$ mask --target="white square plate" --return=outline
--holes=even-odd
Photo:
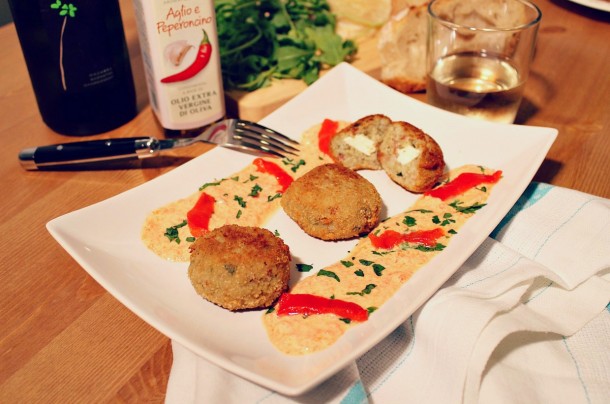
[[[419,127],[436,139],[442,148],[449,168],[472,163],[504,171],[504,177],[493,190],[487,206],[476,213],[444,251],[414,275],[401,289],[366,322],[353,328],[330,348],[307,356],[293,357],[282,354],[271,345],[262,324],[263,311],[235,313],[219,308],[196,295],[187,276],[188,264],[167,262],[150,252],[140,241],[141,228],[146,216],[154,209],[195,192],[201,184],[230,175],[251,163],[253,156],[222,148],[217,148],[151,181],[107,200],[52,220],[47,226],[51,234],[91,276],[126,306],[158,330],[210,361],[242,377],[283,394],[297,395],[315,386],[366,352],[412,314],[449,278],[489,234],[516,201],[536,172],[557,134],[556,129],[498,124],[474,120],[434,108],[392,90],[346,63],[333,69],[303,92],[261,122],[296,139],[307,129],[325,118],[352,121],[369,114],[382,113],[395,120],[405,120]],[[264,227],[277,230],[289,246],[296,261],[311,264],[318,269],[344,258],[356,241],[326,242],[307,236],[280,209]],[[407,209],[417,197],[397,186],[381,171],[363,171],[363,175],[374,184],[383,198],[386,216],[397,214]],[[293,269],[291,283],[305,275]]]

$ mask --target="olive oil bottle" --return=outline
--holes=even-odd
[[[11,11],[42,119],[51,129],[62,134],[79,136],[97,134],[117,128],[134,118],[137,113],[135,91],[118,0],[9,0]]]

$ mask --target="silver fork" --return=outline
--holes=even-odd
[[[226,119],[208,127],[200,134],[192,138],[160,139],[153,137],[142,137],[120,138],[75,142],[27,148],[20,151],[19,158],[23,167],[28,170],[35,170],[48,167],[100,162],[121,159],[143,159],[158,155],[161,151],[189,146],[197,142],[206,142],[234,149],[258,152],[279,157],[284,157],[297,154],[299,143],[276,131],[256,123],[239,119]]]

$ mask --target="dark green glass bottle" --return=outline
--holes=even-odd
[[[118,0],[9,0],[14,21],[40,112],[45,123],[52,129],[60,134],[81,136],[102,133],[116,128],[133,119],[137,113],[135,91]]]

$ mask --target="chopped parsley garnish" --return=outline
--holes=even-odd
[[[409,227],[415,226],[416,224],[416,219],[411,216],[405,216],[402,223],[408,226]]]
[[[371,306],[372,307],[368,307],[367,310],[368,314],[370,314],[377,310],[377,307]]]
[[[454,216],[450,213],[444,213],[443,218],[442,222],[441,220],[438,216],[438,215],[433,216],[432,221],[432,222],[436,224],[440,224],[440,226],[445,226],[455,222],[455,220],[451,217]]]
[[[317,276],[326,276],[335,279],[336,281],[340,282],[340,280],[339,278],[334,272],[322,269],[317,274]]]
[[[354,265],[354,263],[350,261],[340,260],[342,261],[340,261],[342,265],[346,267],[350,267]]]
[[[364,275],[364,274],[363,270],[359,269],[354,272],[354,273],[356,276],[363,277]]]
[[[245,183],[250,182],[255,180],[259,178],[260,177],[250,174],[249,178],[242,183]]]
[[[242,211],[243,210],[239,209],[236,215],[237,220],[238,219],[240,218],[242,214]]]
[[[188,242],[192,242],[196,241],[196,238],[191,236],[188,237],[187,236],[185,240]]]
[[[408,243],[405,243],[401,244],[401,249],[404,250],[409,249],[413,249],[418,250],[423,252],[442,251],[446,246],[440,243],[436,243],[436,245],[432,247],[430,247],[423,245],[411,245]]]
[[[339,318],[339,320],[347,324],[350,324],[351,323],[351,319],[347,318]]]
[[[185,220],[179,224],[166,228],[164,235],[168,238],[170,243],[174,240],[179,245],[181,241],[179,237],[179,233],[178,229],[187,225],[187,221]]]
[[[226,180],[227,179],[221,179],[220,181],[214,182],[206,183],[199,187],[199,189],[200,191],[208,187],[213,186],[217,186],[221,184],[222,182]]]
[[[434,212],[432,210],[422,209],[413,209],[415,210],[410,210],[405,213],[414,212],[426,213],[430,213]]]
[[[372,267],[374,271],[377,276],[381,276],[383,271],[385,268],[384,266],[375,263],[375,264],[372,265]]]
[[[275,311],[275,307],[273,306],[271,307],[269,307],[265,314],[269,314],[274,312]]]
[[[257,197],[262,190],[262,188],[257,184],[256,184],[252,187],[251,191],[248,196]]]
[[[373,289],[377,287],[376,286],[375,284],[367,284],[365,288],[362,291],[358,292],[348,292],[345,294],[350,295],[356,295],[363,296],[366,294],[370,294]]]
[[[477,202],[474,204],[470,206],[459,206],[463,204],[464,203],[458,200],[456,200],[449,204],[449,205],[461,213],[470,214],[474,213],[478,210],[485,206],[487,205],[485,204],[481,204]]]
[[[282,160],[283,164],[291,166],[290,170],[296,173],[299,168],[300,167],[306,165],[306,164],[305,160],[301,159],[295,163],[294,159],[290,158],[286,158]]]
[[[272,196],[268,196],[267,199],[268,202],[270,202],[278,198],[282,197],[282,194],[280,193],[276,193],[276,194]]]
[[[230,177],[230,179],[237,182],[238,180],[239,182],[239,176],[233,176],[235,177]]]
[[[246,206],[246,202],[243,199],[243,198],[236,195],[234,196],[234,200],[238,202],[239,205],[243,208],[247,207]]]
[[[359,262],[364,265],[367,266],[371,266],[369,265],[373,264],[373,261],[365,260],[364,259],[360,259]]]
[[[485,186],[483,186],[479,188],[477,187],[475,187],[475,189],[480,190],[482,192],[487,192],[487,187]]]
[[[309,272],[313,267],[312,265],[304,264],[296,264],[296,267],[299,272]]]
[[[280,234],[278,230],[276,230],[278,229],[274,230],[274,234],[276,237],[280,237]]]
[[[373,249],[372,254],[382,256],[395,252],[394,250],[384,251],[378,251],[374,250]]]

